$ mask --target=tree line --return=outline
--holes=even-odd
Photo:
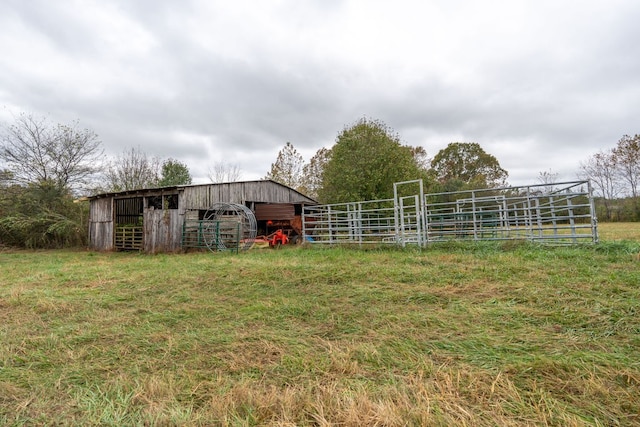
[[[638,191],[640,190],[640,135],[637,134],[633,136],[624,135],[614,147],[600,151],[591,156],[585,161],[581,163],[579,176],[584,179],[589,179],[594,187],[598,209],[598,217],[608,221],[640,221],[640,203]]]
[[[501,167],[496,157],[485,152],[478,143],[453,142],[439,152],[430,161],[424,148],[402,144],[399,135],[382,121],[363,118],[345,128],[337,137],[334,145],[330,148],[320,148],[307,164],[290,141],[281,150],[266,177],[289,186],[324,203],[338,203],[359,200],[378,200],[392,197],[393,183],[419,179],[423,179],[431,192],[443,192],[482,188],[492,188],[506,185],[508,172]]]
[[[339,134],[332,148],[320,148],[307,164],[290,141],[281,150],[266,177],[282,183],[310,196],[323,203],[337,203],[358,200],[378,200],[392,197],[393,183],[422,178],[431,193],[450,192],[482,188],[494,188],[507,185],[508,172],[501,167],[496,157],[485,152],[479,144],[466,142],[452,142],[430,160],[424,148],[402,144],[397,134],[383,122],[364,118],[346,128]],[[577,178],[591,181],[594,190],[597,217],[606,221],[640,221],[640,135],[624,135],[613,148],[596,153],[581,163]],[[546,189],[551,190],[559,175],[550,170],[540,172],[538,178],[541,184],[549,184]]]
[[[87,232],[88,204],[77,203],[79,196],[104,192],[187,184],[191,183],[192,179],[187,166],[173,158],[162,160],[147,155],[138,148],[132,148],[113,159],[106,159],[98,135],[90,129],[82,128],[77,120],[69,125],[51,123],[47,118],[21,113],[13,124],[3,127],[0,142],[0,245],[34,248],[57,248],[69,246],[84,246],[87,242]]]
[[[363,118],[345,129],[339,134],[332,148],[320,148],[307,164],[290,141],[285,144],[266,177],[282,183],[310,196],[323,203],[337,203],[358,200],[374,200],[392,197],[393,183],[421,178],[431,193],[450,192],[482,188],[493,188],[507,185],[508,172],[501,167],[496,157],[485,152],[479,144],[470,142],[453,142],[430,159],[423,148],[402,144],[398,135],[383,122]],[[613,148],[596,153],[581,163],[577,178],[591,181],[596,199],[596,212],[599,219],[607,221],[640,221],[640,135],[624,135]],[[549,184],[548,191],[557,180],[558,174],[550,170],[540,172],[538,178],[541,184]]]
[[[164,159],[149,156],[138,148],[132,146],[113,158],[105,158],[100,139],[92,130],[81,127],[78,121],[68,124],[55,124],[44,118],[21,113],[12,124],[2,127],[0,137],[0,245],[39,248],[51,248],[86,245],[87,234],[88,203],[76,203],[80,196],[108,192],[191,184],[192,177],[186,164],[172,158]],[[393,183],[423,178],[429,192],[448,192],[480,188],[493,188],[507,185],[508,172],[501,167],[496,157],[485,152],[479,144],[471,142],[453,142],[430,159],[423,147],[403,144],[399,135],[382,121],[364,117],[340,131],[332,147],[319,149],[307,163],[290,142],[286,143],[265,177],[289,186],[323,203],[338,203],[359,200],[374,200],[392,197]],[[614,149],[597,153],[582,164],[579,177],[591,180],[597,192],[602,218],[612,220],[640,220],[638,200],[638,183],[640,175],[640,137],[625,135]],[[239,166],[218,162],[208,171],[211,182],[229,182],[239,180],[241,173]],[[539,179],[550,183],[555,174],[543,171]]]

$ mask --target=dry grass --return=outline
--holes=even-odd
[[[631,241],[640,242],[640,227],[638,223],[625,223],[602,223],[598,224],[599,236],[601,240],[606,242],[619,241]]]
[[[202,254],[146,256],[137,254],[46,251],[0,252],[0,424],[15,425],[390,426],[420,425],[517,426],[640,425],[640,323],[638,319],[640,266],[634,257],[640,242],[628,240],[640,227],[634,224],[600,225],[602,244],[596,247],[542,248],[525,244],[445,245],[424,250],[263,250],[238,255]]]

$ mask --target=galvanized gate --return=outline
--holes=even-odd
[[[403,247],[409,244],[423,246],[432,243],[455,240],[511,240],[518,239],[558,244],[569,244],[598,241],[597,222],[591,188],[589,181],[579,181],[550,184],[425,194],[422,180],[394,183],[394,199],[380,200],[304,207],[302,217],[305,240],[312,244],[395,244]]]
[[[394,183],[394,200],[395,222],[395,242],[403,247],[407,244],[416,244],[420,246],[426,245],[427,241],[425,238],[426,223],[424,189],[422,180],[409,181]],[[415,187],[415,185],[419,186],[417,194],[403,195],[402,188],[411,187]]]

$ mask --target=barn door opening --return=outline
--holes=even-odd
[[[144,197],[130,197],[132,198],[115,199],[115,221],[114,246],[116,250],[142,250],[144,244],[143,221],[144,201]]]

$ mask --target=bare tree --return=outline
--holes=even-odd
[[[619,181],[614,158],[611,150],[607,151],[601,151],[593,155],[585,162],[581,162],[579,175],[581,179],[589,179],[593,184],[598,194],[602,197],[606,212],[607,219],[612,219],[612,201],[621,193],[621,187]]]
[[[417,165],[421,169],[426,171],[430,169],[430,164],[431,160],[428,155],[427,151],[423,147],[419,146],[409,146],[409,147]]]
[[[137,147],[126,150],[109,163],[105,171],[106,191],[122,191],[145,188],[157,187],[160,179],[160,160],[156,157],[149,157]]]
[[[543,171],[539,172],[538,179],[539,182],[545,186],[543,188],[545,193],[549,193],[554,192],[555,188],[553,184],[557,182],[559,174],[556,172],[552,172],[550,168],[549,171]]]
[[[324,169],[331,156],[331,150],[323,147],[317,151],[315,155],[310,159],[309,163],[305,164],[303,168],[300,191],[312,198],[317,199],[322,183]]]
[[[239,180],[241,176],[241,170],[237,164],[232,164],[219,161],[215,162],[213,166],[209,168],[208,172],[208,176],[211,182],[213,183],[234,182]]]
[[[53,186],[66,190],[78,190],[89,183],[90,179],[98,170],[99,160],[102,154],[101,143],[93,130],[79,128],[79,122],[75,121],[70,125],[52,124],[45,118],[22,113],[17,117],[14,124],[6,126],[0,140],[0,159],[6,163],[5,175],[10,177],[13,182],[23,185],[33,184]]]
[[[633,138],[628,135],[624,135],[618,142],[617,146],[613,149],[612,154],[617,171],[620,177],[628,186],[631,195],[634,199],[638,196],[638,189],[640,185],[640,135],[635,135]]]
[[[266,179],[270,179],[295,189],[299,189],[301,185],[302,175],[304,164],[304,159],[290,142],[287,142],[284,147],[279,153],[275,163],[271,164],[271,171],[266,175]]]

